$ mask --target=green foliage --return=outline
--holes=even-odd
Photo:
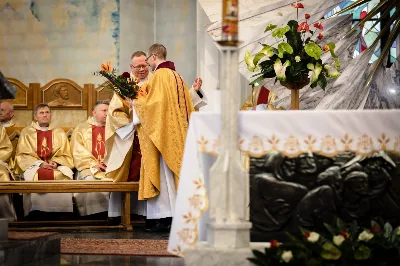
[[[94,73],[94,75],[102,76],[106,78],[108,81],[103,87],[112,91],[118,94],[121,98],[126,99],[134,99],[136,98],[138,93],[139,87],[138,83],[134,80],[127,77],[129,76],[119,75],[118,74],[117,76],[115,68],[114,70],[113,68],[111,72],[107,72],[103,70]],[[130,74],[128,73],[123,73],[128,75]]]
[[[306,44],[304,48],[305,52],[311,57],[312,57],[317,60],[319,60],[322,54],[322,50],[320,46],[313,42],[310,42]]]
[[[271,24],[269,24],[266,28],[264,32],[272,31],[273,29],[277,28],[277,25]]]
[[[274,30],[273,29],[272,36],[272,37],[283,38],[284,35],[290,30],[290,26],[286,26],[282,28],[278,28]]]
[[[327,78],[337,78],[340,74],[340,63],[335,52],[335,44],[331,42],[326,46],[329,47],[330,54],[334,60],[332,65],[323,64],[320,58],[324,52],[320,46],[314,42],[311,38],[303,36],[303,32],[298,32],[299,24],[297,20],[290,20],[284,28],[270,23],[266,28],[265,32],[271,31],[273,37],[278,39],[278,43],[273,46],[262,44],[263,48],[253,56],[250,52],[246,50],[244,58],[247,65],[248,71],[255,73],[255,78],[249,85],[253,85],[261,83],[264,79],[271,78],[284,82],[284,86],[289,87],[295,83],[301,87],[305,86],[309,81],[312,88],[319,86],[324,90],[328,83]],[[308,69],[307,65],[315,67]],[[308,78],[311,71],[311,81]]]
[[[311,232],[306,229],[300,228],[298,236],[286,233],[288,239],[277,247],[266,248],[264,253],[259,251],[253,253],[254,257],[248,259],[255,265],[267,265],[271,266],[288,265],[311,266],[334,266],[338,265],[357,266],[398,266],[400,259],[400,228],[394,228],[388,223],[384,223],[372,221],[370,228],[364,228],[360,226],[354,221],[350,223],[346,223],[339,219],[332,224],[324,224],[326,231],[317,232]],[[292,256],[289,262],[283,261],[282,256],[285,251],[291,251]],[[360,234],[372,234],[372,238],[365,240],[360,240]],[[311,241],[310,235],[319,235],[318,241]]]

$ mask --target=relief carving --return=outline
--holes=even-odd
[[[82,92],[69,84],[56,84],[47,89],[47,90],[43,91],[44,98],[44,102],[48,101],[48,105],[51,106],[82,106]]]

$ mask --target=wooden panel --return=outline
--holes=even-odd
[[[92,110],[95,103],[96,102],[95,97],[95,91],[94,84],[84,84],[84,88],[86,88],[88,95],[88,102],[87,115],[88,117],[92,116]]]
[[[92,192],[123,192],[138,191],[139,186],[139,182],[122,182],[100,181],[79,181],[75,180],[67,181],[55,181],[38,181],[32,182],[26,181],[0,182],[0,194],[3,193],[51,193]]]
[[[113,91],[103,86],[109,82],[105,82],[97,88],[96,89],[96,101],[100,100],[104,100],[111,101],[111,99],[113,96]]]
[[[13,100],[8,100],[14,105],[14,109],[32,109],[33,103],[33,90],[29,87],[28,87],[18,80],[13,78],[8,78],[8,80],[17,90],[16,98]]]
[[[46,103],[53,109],[73,109],[86,110],[88,107],[88,101],[87,88],[83,88],[73,81],[68,79],[56,79],[51,81],[40,89],[41,98],[40,96],[41,102]]]

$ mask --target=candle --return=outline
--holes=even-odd
[[[238,12],[239,8],[238,4],[238,0],[223,0],[222,24],[222,37],[221,41],[224,42],[228,43],[235,44],[238,42]]]

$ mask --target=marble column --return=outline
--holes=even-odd
[[[209,210],[210,216],[207,226],[207,243],[200,243],[197,248],[185,250],[185,264],[192,266],[205,265],[209,266],[214,265],[251,265],[247,258],[251,256],[250,241],[250,233],[251,223],[246,221],[247,177],[247,173],[242,164],[238,147],[238,110],[239,94],[237,83],[239,73],[237,64],[238,58],[238,48],[230,46],[221,46],[221,52],[220,65],[221,109],[221,152],[215,164],[210,171],[210,180],[207,192],[209,199]]]

